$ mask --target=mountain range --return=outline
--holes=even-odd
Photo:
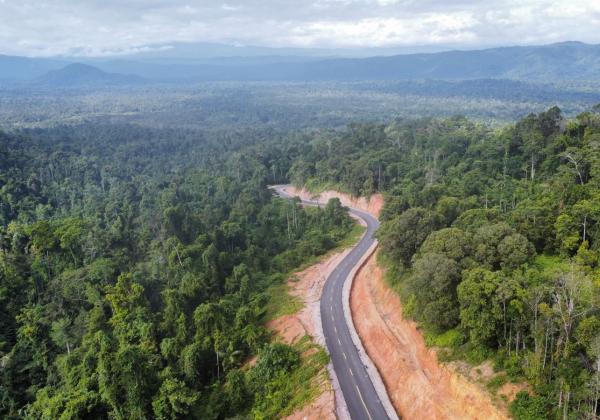
[[[181,81],[338,81],[435,79],[440,80],[507,79],[541,82],[580,80],[598,80],[600,76],[600,46],[574,42],[567,42],[542,46],[492,48],[481,50],[440,52],[367,57],[328,57],[311,54],[301,54],[302,50],[293,50],[297,55],[276,55],[277,50],[264,49],[262,56],[258,53],[235,56],[194,56],[191,49],[178,58],[170,49],[161,56],[160,51],[147,54],[102,59],[42,58],[31,58],[8,56],[0,56],[0,80],[47,86],[137,84],[143,80],[168,82]]]

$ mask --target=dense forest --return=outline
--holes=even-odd
[[[64,127],[0,135],[0,417],[56,419],[97,418],[139,419],[144,418],[221,418],[250,415],[256,418],[277,418],[298,404],[293,377],[305,388],[311,376],[327,362],[327,355],[320,348],[301,370],[301,349],[273,342],[263,325],[270,286],[281,283],[292,269],[337,245],[354,226],[337,200],[320,209],[303,209],[297,203],[273,197],[266,184],[284,179],[287,163],[261,144],[262,135],[171,130],[152,130],[130,125]],[[245,363],[253,354],[259,357],[253,368]]]
[[[600,391],[600,106],[569,120],[556,107],[498,129],[463,118],[399,120],[391,123],[355,123],[343,129],[281,130],[269,127],[250,129],[145,128],[136,124],[94,123],[0,133],[0,416],[4,418],[228,418],[233,417],[276,418],[289,411],[295,401],[289,378],[309,381],[300,370],[302,350],[272,342],[263,325],[270,287],[281,282],[292,269],[338,245],[353,226],[337,200],[320,209],[303,209],[297,203],[274,198],[266,186],[287,181],[314,189],[337,188],[360,196],[382,191],[387,198],[378,235],[389,280],[402,296],[407,314],[418,321],[431,345],[441,348],[441,357],[479,362],[491,358],[506,380],[531,384],[510,406],[514,418],[596,418]],[[327,358],[321,350],[315,363],[323,365]],[[246,363],[253,354],[259,356],[253,368]]]
[[[507,372],[502,380],[527,381],[532,390],[520,393],[510,409],[516,419],[568,418],[597,418],[600,376],[600,106],[567,121],[556,107],[539,114],[532,114],[511,125],[495,131],[460,117],[442,120],[430,119],[381,125],[351,125],[344,133],[321,133],[313,137],[307,150],[294,162],[289,172],[292,182],[316,189],[334,187],[362,196],[381,190],[387,195],[379,237],[390,280],[401,295],[408,315],[419,321],[431,345],[445,348],[441,355],[447,359],[460,358],[478,362],[491,357],[497,369]],[[501,383],[489,384],[497,388]]]
[[[529,113],[543,111],[557,103],[566,115],[572,118],[600,101],[600,83],[594,79],[587,81],[567,81],[542,83],[499,79],[458,80],[452,81],[434,80],[285,82],[217,82],[164,84],[152,83],[130,86],[76,85],[68,74],[60,87],[28,86],[9,87],[0,82],[0,126],[7,128],[53,127],[59,124],[80,124],[135,123],[150,127],[181,127],[222,131],[225,127],[252,130],[270,128],[292,130],[311,128],[332,128],[343,129],[348,123],[365,122],[377,122],[386,123],[397,118],[443,117],[459,114],[477,121],[496,124],[511,123]]]

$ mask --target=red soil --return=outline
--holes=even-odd
[[[415,323],[404,319],[402,315],[402,305],[397,294],[383,282],[383,270],[376,264],[376,252],[360,270],[355,280],[351,294],[351,308],[355,325],[367,352],[380,372],[394,406],[404,419],[508,419],[507,414],[495,406],[487,392],[438,362],[435,352],[426,347],[424,340]]]
[[[378,217],[384,204],[384,200],[382,194],[375,194],[368,198],[362,197],[354,197],[348,194],[334,191],[325,191],[318,194],[311,193],[305,189],[301,189],[291,186],[286,186],[284,190],[290,194],[295,195],[303,199],[308,200],[317,198],[321,203],[327,203],[330,198],[339,198],[343,206],[356,208],[367,212],[376,217]]]
[[[351,291],[350,302],[354,323],[364,347],[379,371],[395,409],[405,419],[480,419],[491,420],[508,418],[506,411],[495,406],[486,390],[471,382],[457,371],[438,362],[435,351],[427,348],[423,338],[415,323],[403,318],[401,303],[398,294],[384,283],[382,269],[377,265],[375,252],[358,272]],[[292,289],[297,296],[304,296],[307,306],[298,314],[288,317],[287,321],[273,321],[273,326],[289,340],[301,337],[301,327],[314,338],[315,319],[308,307],[318,303],[323,283],[327,275],[308,274],[314,266],[299,274],[301,279]],[[383,197],[377,193],[368,199],[355,197],[334,191],[326,191],[316,195],[306,190],[288,186],[285,190],[304,199],[317,199],[324,203],[334,197],[338,197],[343,205],[360,209],[378,217],[384,203]],[[333,391],[325,393],[312,405],[289,417],[295,419],[312,419],[335,418],[335,407]],[[504,385],[498,393],[512,397],[517,387]],[[333,268],[342,257],[338,254],[326,261],[328,270]],[[320,398],[326,398],[325,405],[319,405]],[[326,407],[324,412],[318,407]]]

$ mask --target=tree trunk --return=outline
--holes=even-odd
[[[287,230],[288,238],[289,243],[290,241],[291,243],[291,235],[290,226],[289,213],[286,209]]]
[[[177,246],[175,244],[174,249],[175,249],[178,260],[180,266],[183,267],[183,266]]]
[[[563,408],[563,420],[568,420],[568,408],[570,397],[570,391],[567,391],[565,397]]]
[[[503,337],[505,344],[507,339],[506,334],[507,336],[506,317],[506,302],[504,299],[502,303],[503,307]]]
[[[544,352],[543,363],[542,370],[546,369],[545,368],[547,355],[548,341],[548,332],[549,330],[547,326],[545,333],[545,337]]]
[[[217,349],[215,349],[216,356],[217,360],[217,368],[218,380],[220,380],[220,367],[219,354]]]

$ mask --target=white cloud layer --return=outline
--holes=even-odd
[[[300,0],[230,0],[226,2],[202,0],[191,1],[179,0],[0,0],[0,53],[36,56],[67,55],[106,55],[147,49],[149,45],[159,45],[171,42],[218,42],[234,44],[282,47],[321,47],[450,46],[464,48],[520,44],[539,44],[570,40],[600,43],[600,1],[594,0]]]

